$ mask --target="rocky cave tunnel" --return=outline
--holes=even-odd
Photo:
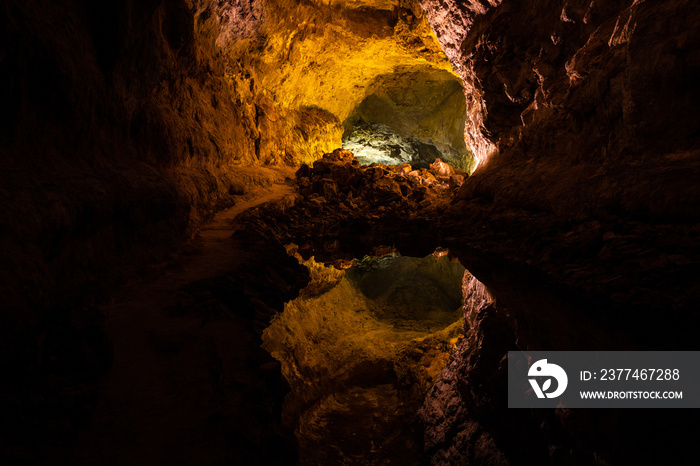
[[[696,350],[700,306],[698,93],[695,79],[700,69],[700,7],[691,0],[525,0],[454,1],[130,0],[6,0],[0,7],[0,145],[2,205],[0,288],[0,464],[431,464],[616,465],[639,464],[695,464],[694,441],[699,431],[692,410],[576,409],[507,409],[507,351],[523,350]]]

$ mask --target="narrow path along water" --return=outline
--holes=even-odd
[[[213,220],[202,228],[185,251],[171,264],[161,266],[124,286],[102,310],[106,318],[106,330],[114,351],[114,362],[101,389],[101,396],[92,426],[81,436],[78,462],[82,464],[120,465],[129,464],[219,464],[232,458],[232,431],[247,428],[237,424],[246,420],[237,407],[243,400],[236,390],[254,389],[255,382],[246,374],[246,368],[260,359],[263,366],[267,363],[245,320],[229,315],[222,319],[207,318],[207,312],[217,313],[216,303],[211,304],[212,308],[195,314],[182,311],[182,286],[247,269],[253,253],[244,249],[232,235],[237,226],[236,217],[246,210],[294,195],[293,172],[289,169],[261,169],[272,182],[252,186],[236,205],[216,215]]]

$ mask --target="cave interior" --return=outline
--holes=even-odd
[[[507,398],[508,351],[696,351],[700,318],[700,103],[700,6],[693,0],[328,0],[55,0],[5,0],[0,7],[0,238],[0,464],[153,465],[624,465],[697,464],[698,423],[693,409],[508,409]]]

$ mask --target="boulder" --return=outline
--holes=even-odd
[[[334,180],[326,178],[314,181],[312,190],[313,192],[322,196],[327,200],[334,200],[338,198],[338,185]]]
[[[378,180],[373,184],[372,193],[373,201],[379,204],[383,204],[390,203],[401,200],[404,197],[399,183],[395,180],[386,177]]]
[[[437,157],[434,162],[430,166],[430,172],[437,177],[438,176],[450,176],[454,174],[454,169],[448,164],[444,162]]]
[[[370,166],[364,170],[366,174],[370,176],[371,179],[376,180],[377,180],[385,176],[385,170],[380,166]]]
[[[406,163],[398,166],[396,171],[398,174],[406,176],[407,175],[412,171],[412,169],[411,165]]]
[[[464,182],[464,176],[455,174],[449,177],[449,186],[451,189],[455,189],[461,187]]]

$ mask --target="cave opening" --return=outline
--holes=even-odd
[[[292,389],[285,399],[282,415],[284,424],[294,430],[299,442],[301,464],[390,464],[403,465],[420,464],[422,435],[417,423],[417,413],[426,395],[464,334],[462,299],[463,280],[470,275],[459,262],[440,249],[425,257],[407,257],[394,252],[381,256],[368,256],[354,260],[348,268],[340,269],[315,261],[313,257],[303,261],[294,246],[289,250],[311,271],[311,282],[301,292],[299,297],[285,304],[284,312],[277,315],[263,334],[263,347],[281,363],[282,372]]]
[[[374,163],[389,165],[409,164],[415,169],[426,168],[437,159],[465,172],[471,172],[474,167],[473,157],[466,147],[464,137],[466,110],[463,88],[459,79],[452,72],[424,65],[398,66],[392,73],[380,75],[367,86],[366,94],[343,123],[342,148],[352,151],[362,165]]]

